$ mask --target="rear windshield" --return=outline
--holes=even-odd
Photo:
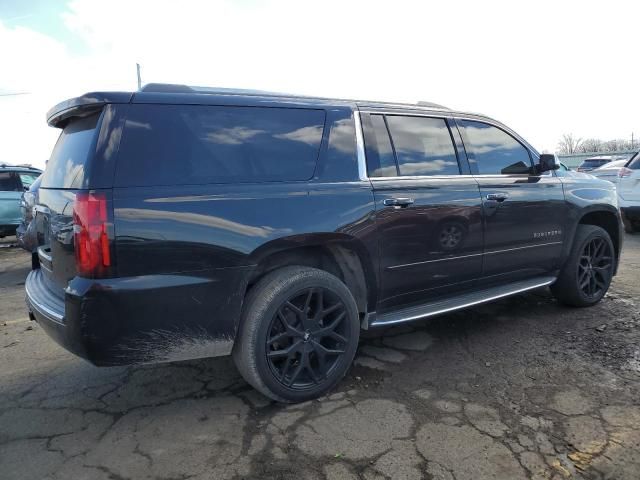
[[[83,187],[87,166],[87,161],[94,139],[99,113],[91,116],[73,121],[63,129],[47,164],[40,187],[47,188],[79,188]]]
[[[326,118],[324,110],[289,108],[183,105],[132,105],[128,114],[119,150],[115,186],[137,186],[306,180],[313,177]]]

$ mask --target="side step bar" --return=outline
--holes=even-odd
[[[547,276],[512,283],[504,286],[494,287],[461,295],[447,299],[385,313],[378,315],[372,313],[369,317],[369,327],[376,327],[387,326],[433,316],[488,302],[530,290],[550,285],[555,281],[557,277]]]

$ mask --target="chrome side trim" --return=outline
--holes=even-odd
[[[483,255],[483,253],[477,253],[475,254],[471,254],[437,259],[390,266],[386,267],[386,269],[390,270],[424,264],[435,263],[447,261],[474,257]],[[485,252],[484,254],[488,255],[497,254],[520,250],[547,246],[560,245],[564,242],[558,241],[556,242],[550,242],[533,245],[528,245],[526,246]]]
[[[446,261],[475,257],[484,255],[481,253],[477,253],[475,254],[471,254],[445,258],[416,262],[391,266],[386,267],[386,269],[390,270],[407,267],[424,264],[435,263]]]
[[[362,126],[361,120],[360,113],[357,109],[354,109],[355,130],[356,138],[356,147],[358,168],[359,176],[360,180],[365,181],[369,180],[367,172],[366,159]]]
[[[486,255],[498,254],[507,252],[520,250],[533,248],[547,246],[560,245],[564,242],[558,241],[554,242],[549,242],[540,244],[530,245],[499,250],[485,252]]]
[[[493,301],[498,299],[549,285],[556,281],[556,277],[544,277],[538,281],[520,282],[511,286],[493,288],[485,291],[476,292],[468,296],[472,297],[477,296],[479,298],[464,302],[464,296],[457,299],[453,299],[447,302],[440,302],[448,305],[438,308],[438,303],[416,307],[397,312],[395,319],[393,313],[389,314],[380,315],[369,325],[370,327],[387,326],[442,314]],[[458,299],[459,303],[455,303]]]

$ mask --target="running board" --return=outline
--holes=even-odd
[[[407,308],[378,315],[372,315],[368,318],[370,327],[376,327],[387,326],[433,316],[488,302],[519,293],[549,285],[555,281],[557,277],[538,277],[533,279],[511,283],[507,285],[485,289],[439,301]]]

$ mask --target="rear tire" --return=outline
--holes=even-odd
[[[608,290],[613,274],[613,268],[615,260],[615,249],[608,233],[600,227],[591,225],[578,225],[570,254],[557,280],[551,287],[551,291],[558,300],[567,305],[578,307],[587,307],[598,303]]]
[[[300,402],[319,397],[335,386],[344,376],[351,365],[357,349],[360,329],[358,310],[354,299],[346,285],[336,277],[323,270],[299,266],[280,268],[268,274],[253,286],[246,297],[240,327],[233,351],[233,357],[238,370],[248,383],[265,395],[277,401],[289,403]]]

